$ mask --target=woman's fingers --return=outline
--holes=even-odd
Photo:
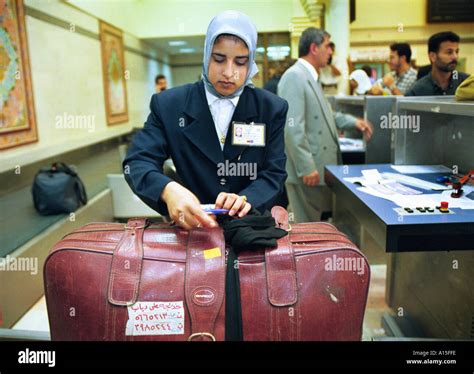
[[[201,223],[194,214],[193,215],[189,210],[185,216],[185,221],[191,228],[195,228],[202,227],[202,225]]]
[[[225,201],[228,194],[225,192],[220,192],[216,199],[215,206],[216,209],[221,209],[223,206]]]
[[[236,199],[237,201],[238,195],[234,194],[227,194],[225,200],[225,201],[223,205],[223,209],[230,210],[234,204],[234,203]]]
[[[202,210],[200,206],[198,205],[199,206],[194,206],[190,207],[190,213],[192,217],[196,223],[195,227],[210,227],[208,228],[216,227],[217,224],[215,220]]]
[[[250,209],[251,209],[251,205],[246,202],[247,201],[246,197],[237,195],[237,194],[221,192],[217,197],[215,205],[217,209],[221,208],[229,210],[229,215],[232,216],[241,211],[248,206],[247,211],[242,215],[238,215],[241,217],[247,214]]]
[[[192,228],[192,226],[187,222],[186,221],[185,215],[181,212],[177,215],[172,217],[174,222],[179,226],[187,230],[193,229]]]
[[[238,212],[244,207],[246,200],[244,197],[240,196],[238,196],[237,199],[235,199],[233,204],[229,212],[229,215],[232,216],[236,213]]]
[[[179,211],[173,215],[173,221],[181,227],[187,230],[195,228],[204,227],[215,227],[217,223],[213,219],[203,212],[199,205],[195,206],[191,205],[186,207],[183,211]]]
[[[244,206],[241,210],[238,215],[240,218],[243,217],[248,214],[248,213],[251,209],[251,204],[247,202],[246,202]]]

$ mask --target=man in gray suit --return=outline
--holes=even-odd
[[[299,42],[299,59],[293,66],[284,73],[278,85],[278,95],[288,101],[289,107],[285,129],[285,149],[287,156],[286,168],[288,175],[286,185],[290,206],[293,213],[295,222],[306,222],[319,221],[323,212],[330,212],[332,208],[332,196],[330,191],[324,183],[324,165],[342,163],[338,139],[338,129],[345,130],[356,128],[363,133],[366,140],[370,138],[373,130],[372,125],[362,119],[358,119],[350,115],[339,113],[333,113],[318,81],[318,69],[326,66],[332,51],[330,47],[330,35],[325,31],[311,27],[304,31]]]

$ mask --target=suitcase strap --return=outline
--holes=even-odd
[[[265,250],[265,259],[266,277],[268,298],[270,303],[274,308],[272,308],[272,322],[270,334],[272,340],[281,341],[293,341],[298,340],[298,312],[293,309],[297,309],[298,295],[295,256],[289,238],[289,234],[277,240],[277,248]],[[277,206],[272,209],[272,215],[275,219],[277,227],[289,230],[288,213],[284,208]]]
[[[191,334],[188,338],[188,341],[202,340],[203,341],[215,341],[215,324],[219,313],[223,307],[225,292],[225,243],[223,234],[220,228],[214,229],[197,229],[189,231],[186,259],[185,290],[186,303],[189,312],[191,325]]]
[[[289,238],[289,234],[277,240],[277,247],[274,249],[267,249],[265,252],[265,263],[267,278],[267,284],[268,296],[270,303],[274,306],[291,306],[297,302],[297,292],[296,271],[295,258]],[[275,206],[272,210],[272,216],[275,218],[276,226],[288,230],[289,226],[288,221],[288,213],[283,207]]]
[[[145,229],[150,223],[145,219],[133,218],[128,221],[123,235],[114,250],[108,287],[108,300],[111,304],[119,306],[126,306],[134,304],[137,301],[143,260],[143,234]]]

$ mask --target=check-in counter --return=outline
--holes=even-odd
[[[382,172],[398,172],[388,164],[326,166],[325,181],[333,192],[333,213],[334,223],[350,236],[367,256],[372,264],[387,262],[386,301],[392,312],[392,316],[385,315],[382,324],[387,329],[398,324],[405,337],[448,339],[473,339],[472,327],[474,322],[474,297],[472,291],[474,280],[474,209],[451,208],[449,214],[427,214],[401,215],[399,206],[389,200],[362,192],[356,184],[346,181],[347,177],[360,177],[363,169],[376,169]],[[398,97],[392,106],[390,123],[394,135],[392,149],[393,165],[442,165],[463,175],[470,169],[474,169],[474,154],[471,147],[474,142],[474,102],[456,102],[453,97],[422,97],[418,98]],[[423,180],[437,183],[437,177],[451,175],[450,171],[409,175]],[[394,116],[413,115],[411,128],[396,128]],[[424,195],[437,192],[424,190]],[[421,195],[413,195],[413,203]]]
[[[401,97],[392,103],[392,114],[388,122],[394,130],[394,140],[392,150],[392,163],[401,165],[412,164],[441,164],[464,171],[474,168],[474,154],[473,150],[474,130],[474,102],[456,101],[453,96],[431,96],[427,97]]]
[[[380,127],[381,123],[392,109],[392,103],[395,97],[383,96],[334,96],[329,100],[334,110],[362,118],[372,123],[374,127],[374,132],[370,141],[365,143],[365,163],[389,163],[391,159],[390,143],[391,145],[391,129]],[[344,137],[362,139],[362,134],[357,130],[344,131]]]

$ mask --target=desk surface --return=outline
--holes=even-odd
[[[474,249],[474,209],[468,209],[452,208],[453,214],[421,215],[410,216],[404,215],[402,220],[394,209],[399,207],[392,201],[371,195],[358,190],[358,185],[348,182],[342,179],[348,177],[360,177],[363,169],[376,169],[380,172],[387,172],[398,173],[388,164],[370,164],[366,165],[349,165],[325,166],[325,180],[328,186],[335,192],[337,197],[345,198],[347,209],[352,210],[352,214],[356,217],[368,214],[372,216],[371,225],[375,225],[383,231],[382,236],[385,243],[381,243],[389,252],[393,251],[414,250],[415,246],[424,245],[423,240],[430,250],[439,250]],[[441,175],[447,175],[440,173],[430,173],[428,174],[409,174],[411,176],[432,182],[436,182],[436,178]],[[406,242],[407,236],[417,238],[416,242]],[[423,192],[427,191],[415,187]],[[400,241],[400,236],[405,238]]]

